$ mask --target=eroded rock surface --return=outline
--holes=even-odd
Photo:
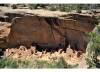
[[[43,10],[38,10],[20,9],[10,9],[10,7],[7,11],[7,8],[0,8],[0,44],[0,48],[6,48],[6,50],[4,56],[5,57],[11,57],[17,59],[35,59],[46,60],[51,61],[59,59],[61,57],[62,57],[66,60],[65,61],[71,64],[78,64],[82,67],[86,66],[85,62],[84,52],[78,59],[76,54],[79,53],[76,51],[80,51],[85,52],[86,50],[87,44],[89,40],[88,39],[86,33],[87,33],[91,32],[97,23],[97,22],[94,16],[85,14],[68,14],[64,12],[53,11]],[[38,48],[41,49],[44,49],[41,51],[37,51]],[[47,49],[47,51],[51,51],[56,50],[52,53],[50,52],[46,52]],[[69,48],[68,50],[69,45],[72,50],[69,50]],[[76,53],[73,53],[73,49],[74,51]],[[37,46],[35,47],[33,46]],[[66,50],[67,48],[67,52]],[[17,47],[18,46],[20,47]],[[99,57],[98,58],[99,60]]]
[[[61,48],[67,47],[69,44],[72,48],[73,49],[77,51],[80,51],[85,52],[88,41],[87,37],[85,33],[87,33],[91,31],[92,31],[92,30],[95,26],[95,22],[97,22],[95,18],[91,16],[87,16],[74,14],[70,15],[70,14],[68,15],[73,17],[67,19],[63,18],[49,17],[45,17],[33,15],[26,15],[22,17],[16,17],[13,19],[11,29],[9,34],[8,37],[7,41],[10,47],[11,46],[24,45],[28,47],[29,47],[33,44],[38,45],[40,47],[48,47],[48,49],[50,48],[55,50],[60,47]],[[28,27],[28,31],[27,29]]]
[[[37,10],[19,9],[9,9],[9,11],[5,10],[6,9],[1,9],[1,14],[0,12],[1,17],[0,20],[3,22],[10,22],[12,24],[9,29],[9,32],[10,33],[6,33],[6,42],[8,47],[14,47],[18,46],[23,45],[27,46],[27,48],[30,48],[31,45],[35,45],[40,49],[46,50],[44,49],[47,48],[47,51],[57,50],[61,48],[62,49],[65,51],[69,44],[71,48],[76,51],[80,51],[85,52],[86,50],[87,44],[89,40],[88,39],[86,33],[91,32],[97,23],[97,21],[94,16],[87,14],[68,14],[63,12],[59,12],[55,11],[55,12],[45,10],[43,14],[43,10]],[[2,31],[4,30],[1,30],[2,34],[3,33]],[[8,31],[4,31],[7,32],[8,32]]]
[[[7,39],[9,32],[10,34],[10,29],[11,23],[4,22],[0,22],[0,48],[7,48],[7,43],[6,39]]]

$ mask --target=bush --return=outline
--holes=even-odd
[[[58,62],[53,63],[54,68],[74,68],[78,66],[78,64],[74,65],[70,65],[67,63],[66,62],[62,57],[58,60]]]
[[[49,7],[45,8],[52,11],[57,11],[57,10],[61,11],[70,12],[73,10],[76,10],[77,12],[81,12],[81,10],[85,10],[89,9],[89,4],[43,4]],[[37,4],[29,4],[29,8],[31,9],[35,9]],[[42,5],[42,4],[41,3],[41,5]]]
[[[74,68],[78,66],[77,64],[75,65],[71,65],[67,64],[63,58],[61,58],[57,61],[53,61],[51,62],[45,61],[41,60],[43,61],[39,60],[35,61],[35,68]]]
[[[100,26],[97,26],[97,32],[96,32],[97,33],[93,32],[89,34],[91,39],[90,42],[90,46],[87,50],[88,52],[88,56],[86,60],[87,60],[87,64],[89,65],[89,68],[100,68],[100,61],[97,60],[97,56],[99,56],[100,54],[100,34],[98,32],[100,32],[99,27],[100,29]]]
[[[57,9],[57,6],[55,5],[49,5],[49,10],[54,11],[58,10]]]
[[[28,5],[30,9],[35,9],[36,5],[37,4],[30,4]]]
[[[17,61],[15,61],[11,59],[5,59],[7,58],[4,59],[0,59],[0,68],[17,68],[18,66],[16,62]]]
[[[71,65],[67,64],[63,58],[61,58],[57,61],[47,62],[49,61],[37,60],[30,61],[26,60],[24,61],[20,60],[16,60],[8,58],[4,58],[6,59],[0,59],[0,68],[74,68],[78,66],[77,64],[75,65]]]

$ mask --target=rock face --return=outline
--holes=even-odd
[[[6,22],[0,22],[0,48],[7,48],[7,46],[6,39],[10,31],[10,28],[9,28],[11,24]]]
[[[90,15],[86,15],[82,14],[84,15],[80,14],[69,14],[64,18],[67,18],[66,22],[67,22],[67,23],[64,23],[65,24],[68,26],[64,26],[75,30],[78,30],[84,32],[91,32],[95,26],[97,23],[98,25],[98,22],[95,18],[94,16]],[[74,19],[70,21],[69,22],[72,24],[69,24],[68,22],[68,19]],[[70,27],[70,25],[71,25],[71,26]]]
[[[12,13],[8,12],[4,14],[5,16],[9,17],[9,18],[8,22],[12,22],[12,19],[16,17],[20,17],[24,16],[24,14],[13,12]]]
[[[3,22],[7,22],[11,23],[13,18],[17,17],[21,17],[25,15],[24,14],[13,12],[12,13],[8,12],[6,13],[3,14],[5,15],[0,15],[0,21]]]
[[[66,32],[66,36],[67,34],[66,38],[69,44],[70,44],[70,48],[71,48],[75,51],[76,50],[77,51],[81,51],[85,53],[87,46],[87,45],[89,41],[88,37],[85,33],[80,31],[70,30],[67,29]]]
[[[58,18],[54,17],[44,17],[32,15],[28,15],[21,17],[16,17],[12,20],[12,24],[10,32],[8,36],[7,40],[9,47],[17,46],[19,45],[23,45],[29,47],[32,45],[36,45],[42,48],[42,47],[44,48],[53,49],[55,50],[59,48],[64,48],[65,51],[67,49],[65,48],[69,45],[71,46],[73,50],[85,52],[88,41],[87,36],[86,37],[85,33],[92,31],[92,30],[95,26],[96,21],[97,22],[95,18],[91,16],[78,15],[74,14],[69,14],[68,16],[61,18],[63,17]]]
[[[31,16],[25,16],[21,18],[19,17],[18,17],[14,19],[12,24],[10,33],[8,37],[8,41],[9,45],[13,46],[11,45],[25,44],[23,45],[30,46],[32,43],[36,43],[46,45],[54,46],[61,42],[61,41],[57,39],[60,39],[60,35],[59,37],[58,35],[59,38],[55,39],[54,38],[54,34],[56,33],[52,34],[53,32],[50,26],[45,20],[43,17]],[[27,29],[28,28],[30,29]]]

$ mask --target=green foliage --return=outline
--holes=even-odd
[[[55,5],[49,5],[49,10],[54,11],[58,10],[57,9],[57,6]]]
[[[39,61],[41,60],[36,61],[35,66],[35,68],[74,68],[78,66],[77,64],[75,65],[71,65],[67,64],[63,58],[61,58],[57,61],[50,62],[44,61]]]
[[[97,32],[93,32],[89,34],[91,39],[90,41],[91,41],[90,43],[90,47],[86,50],[88,51],[88,56],[86,60],[87,60],[87,64],[89,65],[89,68],[95,68],[96,66],[96,68],[100,67],[100,62],[99,64],[100,61],[97,60],[97,56],[99,56],[100,54],[100,34],[97,33],[100,32],[99,27],[100,29],[100,26],[97,26]]]
[[[34,62],[34,66],[31,68],[74,68],[78,66],[77,64],[75,65],[71,65],[67,64],[63,58],[61,58],[57,61],[53,61],[51,62],[40,60],[35,60]]]
[[[57,11],[57,10],[61,11],[70,12],[73,10],[76,10],[77,12],[81,12],[81,10],[88,10],[90,5],[91,4],[48,4],[48,5],[47,9],[53,11]],[[29,8],[32,9],[34,9],[37,4],[29,4]]]
[[[46,68],[50,67],[50,64],[46,61],[40,60],[36,60],[34,64],[35,64],[34,67],[35,68]]]
[[[24,61],[20,60],[16,60],[8,58],[4,58],[6,59],[0,59],[0,68],[74,68],[78,66],[77,64],[75,65],[71,65],[67,64],[63,58],[61,58],[57,61],[52,61],[52,62],[40,60],[35,60],[31,61],[25,60]]]
[[[18,66],[16,62],[14,60],[10,59],[0,59],[0,68],[17,68]]]
[[[30,9],[34,9],[36,5],[37,4],[30,4],[28,5]]]
[[[23,60],[17,60],[16,62],[18,66],[18,68],[32,68],[34,64],[30,61],[26,60],[22,61]]]
[[[99,9],[100,7],[100,5],[98,4],[40,4],[38,5],[42,5],[46,6],[46,9],[53,11],[57,11],[57,10],[61,11],[70,12],[74,10],[80,13],[82,9],[83,10],[95,9]],[[29,8],[32,9],[36,9],[38,4],[28,4]]]
[[[62,57],[57,61],[59,62],[54,62],[52,66],[54,68],[74,68],[78,66],[78,64],[72,66],[72,65],[67,64],[63,58]]]
[[[91,57],[87,58],[86,59],[87,66],[88,65],[90,66],[87,68],[96,68],[96,64],[93,62],[93,58],[89,58]]]

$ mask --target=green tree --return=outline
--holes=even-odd
[[[97,30],[96,28],[95,32],[90,33],[90,39],[91,37],[90,43],[90,47],[86,50],[88,51],[88,55],[86,59],[87,61],[88,66],[89,64],[89,68],[100,68],[100,60],[97,59],[97,56],[100,56],[100,26],[97,26]]]

